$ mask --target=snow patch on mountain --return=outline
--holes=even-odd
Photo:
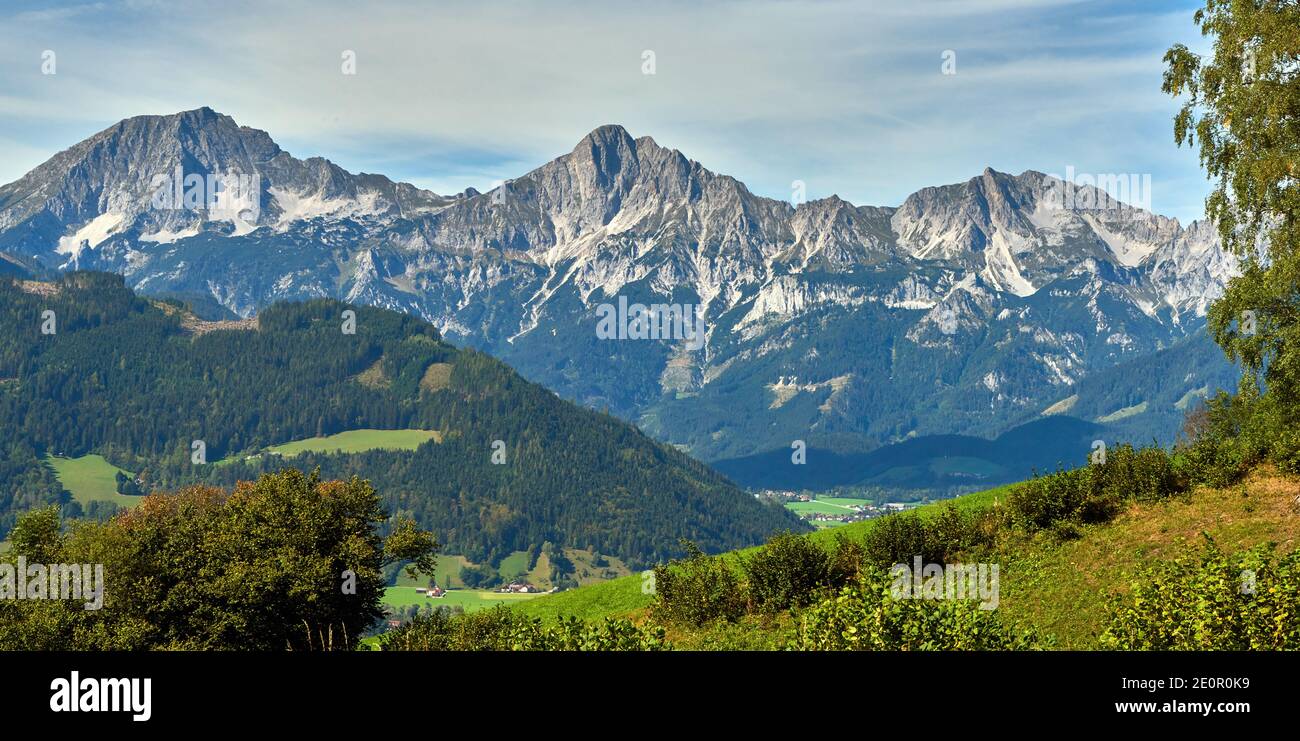
[[[85,248],[95,248],[113,234],[125,221],[126,215],[121,213],[107,212],[92,219],[78,229],[72,234],[59,239],[56,249],[57,253],[69,256],[73,259],[77,259]]]
[[[141,235],[138,240],[157,244],[169,244],[198,235],[201,230],[196,223],[194,226],[176,230],[162,229],[154,233]]]
[[[355,198],[346,198],[342,197],[330,198],[321,192],[308,193],[298,192],[279,187],[270,187],[267,191],[280,212],[275,227],[282,231],[288,228],[293,222],[322,218],[341,219],[375,215],[383,212],[380,202],[380,194],[376,192],[362,192]]]

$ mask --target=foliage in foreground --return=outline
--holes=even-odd
[[[492,609],[454,616],[442,609],[426,616],[421,616],[380,637],[380,649],[387,651],[654,651],[670,648],[664,639],[664,628],[655,626],[641,628],[624,619],[606,618],[600,622],[585,622],[576,618],[562,618],[553,625],[544,624],[540,619],[520,615],[503,606]]]
[[[867,577],[802,613],[795,649],[801,650],[1023,650],[1041,647],[1045,643],[1034,631],[1009,627],[1003,623],[994,610],[983,610],[972,600],[944,599],[898,599],[891,594],[891,579],[883,571]]]
[[[1153,566],[1133,584],[1130,593],[1114,598],[1109,606],[1109,624],[1102,636],[1103,645],[1120,650],[1300,650],[1300,552],[1274,558],[1271,544],[1227,556],[1211,540],[1203,548]]]
[[[1252,378],[1245,378],[1237,395],[1222,392],[1188,415],[1177,454],[1192,480],[1215,486],[1226,486],[1240,480],[1253,468],[1263,463],[1271,463],[1285,473],[1300,474],[1300,407],[1275,393],[1262,394]]]
[[[738,575],[722,558],[706,555],[692,543],[685,543],[688,557],[656,566],[654,570],[654,580],[656,599],[651,609],[651,616],[658,621],[669,624],[702,625],[715,620],[732,621],[746,613],[747,598]]]
[[[382,614],[383,568],[388,563],[409,561],[430,571],[438,543],[408,521],[397,523],[387,541],[377,531],[387,520],[375,490],[363,480],[328,481],[290,469],[238,485],[232,493],[199,485],[172,495],[149,495],[134,509],[103,523],[78,521],[64,531],[56,508],[33,511],[18,519],[12,534],[13,547],[2,559],[12,565],[22,556],[28,564],[103,564],[103,608],[84,610],[85,600],[0,599],[0,650],[134,650],[157,649],[214,650],[309,650],[351,648]]]

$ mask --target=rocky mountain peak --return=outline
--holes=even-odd
[[[1188,339],[1236,266],[1207,223],[1187,226],[1140,208],[1099,208],[1096,189],[1030,170],[1014,175],[987,168],[973,178],[918,190],[896,207],[857,206],[835,195],[795,204],[754,194],[741,182],[618,125],[600,126],[581,138],[572,150],[484,194],[472,188],[447,198],[379,175],[353,174],[322,158],[296,159],[267,136],[207,107],[175,114],[129,118],[53,157],[22,179],[0,188],[0,260],[44,269],[95,268],[123,273],[131,286],[147,293],[195,297],[246,317],[277,300],[329,296],[411,312],[435,323],[447,337],[497,354],[561,394],[646,422],[648,431],[712,454],[779,447],[816,429],[877,439],[909,433],[916,421],[880,399],[912,398],[903,408],[923,408],[939,392],[955,416],[941,420],[948,431],[1049,407],[1089,374]],[[696,306],[706,326],[703,348],[663,342],[610,344],[594,337],[593,306],[616,298]],[[202,209],[150,207],[151,179],[179,168],[186,174],[255,174],[257,213],[224,216]],[[737,415],[774,421],[752,429],[732,420],[715,430],[711,420]]]

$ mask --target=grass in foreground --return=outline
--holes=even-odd
[[[1106,598],[1112,594],[1126,592],[1140,569],[1154,561],[1172,558],[1183,544],[1200,542],[1208,534],[1226,552],[1235,552],[1272,541],[1277,543],[1279,554],[1295,551],[1300,537],[1300,481],[1282,477],[1270,470],[1258,470],[1240,484],[1220,489],[1201,487],[1186,496],[1155,503],[1134,503],[1110,523],[1080,527],[1079,538],[1062,542],[1047,533],[1021,537],[1001,549],[1001,607],[1007,618],[1056,635],[1060,649],[1097,649],[1097,631],[1106,621]]]
[[[550,620],[563,616],[574,616],[587,620],[596,620],[608,616],[629,616],[644,610],[654,600],[643,574],[632,575],[545,596],[511,608],[528,615]],[[807,536],[829,548],[838,536],[860,539],[878,521],[873,519],[848,524],[837,528],[819,530]],[[1005,500],[1008,491],[1017,484],[1010,484],[950,500],[963,510],[975,510],[994,505],[996,501]],[[939,502],[921,506],[913,510],[923,516],[930,516],[940,511],[948,502]],[[727,554],[732,558],[752,555],[758,546]]]
[[[1181,496],[1157,502],[1133,502],[1109,522],[1060,531],[1014,532],[993,551],[969,558],[997,562],[1000,570],[999,615],[1010,624],[1033,628],[1055,638],[1056,649],[1100,649],[1099,633],[1107,623],[1107,603],[1112,596],[1126,593],[1145,567],[1174,557],[1210,536],[1225,553],[1239,552],[1268,542],[1276,543],[1278,555],[1294,552],[1300,544],[1300,480],[1282,476],[1270,468],[1259,468],[1240,484],[1219,488],[1201,486]],[[654,597],[642,590],[642,576],[633,576],[541,598],[512,608],[545,620],[569,614],[593,621],[609,615],[641,618]],[[788,623],[788,616],[773,616],[771,626],[749,615],[742,622],[669,632],[679,647],[708,648],[715,640],[731,647],[744,647],[747,635],[757,647],[767,647],[759,634]],[[960,510],[979,510],[1004,501],[1012,485],[953,499]],[[867,520],[832,531],[817,531],[807,537],[828,547],[840,535],[860,540],[879,520]],[[922,517],[933,515],[944,503],[917,508]],[[726,554],[725,559],[749,556],[755,548]]]

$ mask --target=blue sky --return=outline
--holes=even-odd
[[[1192,149],[1174,147],[1171,120],[1178,104],[1159,91],[1163,52],[1175,42],[1206,50],[1191,17],[1199,2],[1039,0],[891,0],[887,2],[562,2],[357,2],[198,3],[143,0],[65,3],[9,1],[0,10],[0,183],[12,181],[57,152],[125,117],[209,106],[264,131],[295,156],[324,156],[350,170],[381,173],[444,193],[491,186],[570,150],[587,131],[616,122],[775,198],[790,198],[792,181],[804,182],[809,199],[835,194],[857,204],[894,205],[920,187],[963,181],[990,167],[1003,171],[1151,174],[1153,210],[1186,221],[1200,216],[1207,186]],[[356,75],[342,74],[343,51],[355,52]],[[42,74],[42,54],[54,51],[55,75]],[[943,75],[944,53],[954,52],[956,74]],[[654,74],[644,74],[644,52],[654,52]]]

